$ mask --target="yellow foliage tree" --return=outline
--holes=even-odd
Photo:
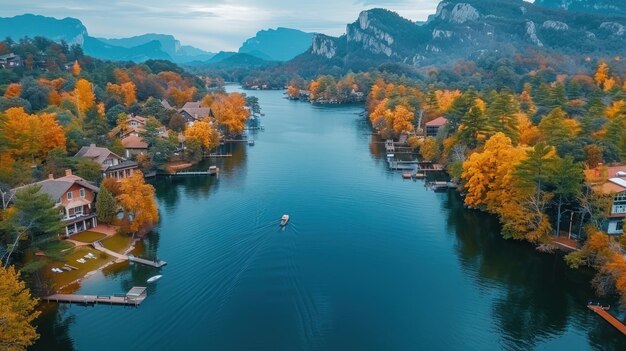
[[[153,186],[146,183],[141,172],[135,171],[131,177],[124,178],[119,185],[119,194],[116,198],[124,210],[126,214],[130,219],[130,230],[133,232],[148,228],[158,221],[158,210],[155,198],[155,191]]]
[[[297,86],[293,85],[289,85],[287,91],[287,95],[291,98],[295,98],[299,97],[299,89]]]
[[[207,121],[197,121],[192,125],[186,128],[184,134],[186,140],[196,140],[206,149],[211,149],[219,145],[219,134],[215,128]]]
[[[76,83],[74,91],[74,95],[76,99],[77,108],[80,116],[81,115],[90,108],[94,105],[96,97],[93,91],[92,84],[88,81],[84,79],[79,79]]]
[[[419,146],[420,154],[424,160],[429,161],[435,160],[439,152],[439,146],[436,139],[432,137],[428,137],[423,139]]]
[[[613,119],[621,114],[626,114],[626,100],[622,99],[621,100],[617,100],[612,102],[611,106],[607,107],[605,114],[609,119]]]
[[[16,159],[42,160],[50,150],[57,148],[65,149],[66,139],[64,129],[59,125],[55,114],[47,113],[42,113],[39,115],[30,115],[21,108],[11,108],[6,111],[7,120],[4,125],[4,133],[10,154]]]
[[[223,127],[226,129],[226,133],[234,135],[238,135],[242,133],[245,127],[245,123],[250,114],[246,108],[246,101],[242,94],[236,93],[232,93],[227,95],[218,95],[211,106],[211,109],[216,121]]]
[[[0,265],[0,349],[7,351],[24,351],[36,341],[39,336],[36,332],[35,328],[31,325],[32,321],[39,316],[40,312],[35,310],[37,300],[32,297],[24,282],[20,280],[20,274],[16,272],[13,266],[6,269]]]
[[[4,94],[4,97],[10,99],[19,97],[21,93],[21,85],[18,83],[11,83],[7,88]]]
[[[318,96],[320,86],[320,82],[316,80],[312,80],[314,81],[311,81],[308,88],[310,95],[310,99],[313,100],[317,99],[317,94]]]
[[[465,186],[467,193],[465,200],[466,205],[477,207],[484,206],[489,212],[499,213],[505,200],[510,199],[514,179],[513,174],[514,170],[514,166],[526,157],[526,150],[522,147],[514,147],[510,138],[506,137],[503,133],[499,132],[491,137],[485,144],[483,152],[474,152],[463,164],[463,169],[462,178],[465,182]]]
[[[440,112],[443,113],[447,112],[451,108],[453,104],[462,94],[459,90],[436,90],[435,93],[438,103]]]
[[[518,127],[520,132],[519,143],[520,145],[533,146],[539,142],[541,138],[541,132],[537,126],[532,123],[525,114],[519,112],[518,117]]]
[[[597,86],[602,87],[604,83],[609,77],[609,68],[606,62],[602,61],[598,64],[594,78],[595,81]]]

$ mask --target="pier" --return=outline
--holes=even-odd
[[[157,268],[160,268],[168,264],[166,261],[158,260],[150,260],[133,256],[134,255],[123,255],[108,249],[103,246],[100,241],[96,241],[91,245],[97,250],[103,252],[107,254],[116,258],[120,261],[124,261],[125,260],[130,262],[134,262],[150,266]]]
[[[588,304],[587,307],[594,312],[611,324],[623,334],[626,335],[626,326],[620,321],[608,312],[609,307],[605,307],[598,305]]]
[[[213,154],[207,154],[203,155],[203,158],[219,158],[232,157],[232,155],[231,153],[221,154],[215,153],[211,153]]]
[[[77,304],[84,305],[109,304],[110,305],[123,305],[137,307],[144,301],[147,296],[147,287],[133,287],[126,295],[89,295],[67,294],[56,294],[43,298],[42,300],[49,302]]]

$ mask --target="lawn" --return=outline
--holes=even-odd
[[[46,256],[52,259],[61,260],[65,256],[73,252],[74,245],[70,242],[58,240],[54,240],[37,245],[39,250],[41,250],[44,254]]]
[[[74,251],[60,260],[50,259],[48,263],[43,270],[45,275],[50,278],[53,283],[53,287],[55,290],[85,276],[89,272],[95,270],[109,262],[114,260],[114,258],[88,247],[77,247]],[[66,264],[77,268],[76,270],[66,271],[64,269],[62,273],[55,273],[50,270],[53,268],[61,268]],[[89,253],[91,253],[97,258],[93,259],[89,259],[85,258],[85,263],[80,263],[75,260],[82,258]]]
[[[132,240],[131,236],[124,234],[117,234],[115,235],[103,240],[102,241],[103,246],[108,249],[114,251],[118,253],[124,253],[127,248],[131,245]]]
[[[71,240],[79,241],[81,242],[88,243],[92,243],[102,239],[106,237],[106,235],[105,234],[89,231],[85,231],[80,233],[79,233],[70,237]]]

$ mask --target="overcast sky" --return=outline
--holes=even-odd
[[[346,24],[355,21],[360,11],[377,7],[390,9],[411,20],[424,20],[435,11],[438,0],[315,0],[311,1],[291,0],[92,0],[0,0],[0,17],[6,17],[27,13],[31,13],[59,18],[74,17],[82,21],[92,36],[112,38],[127,37],[147,33],[173,34],[184,44],[191,45],[214,52],[222,50],[236,51],[244,40],[253,36],[258,30],[279,27],[286,27],[332,35],[344,34]]]

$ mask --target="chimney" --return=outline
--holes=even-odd
[[[70,169],[66,169],[65,172],[65,176],[72,176],[72,170]]]
[[[49,181],[50,180],[54,180],[54,176],[51,172],[48,176]]]

